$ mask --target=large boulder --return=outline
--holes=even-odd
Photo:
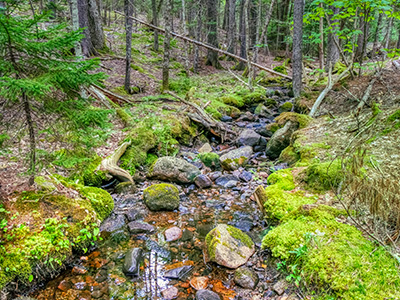
[[[261,136],[253,130],[251,129],[246,129],[242,131],[238,138],[236,142],[238,146],[250,146],[252,147],[258,144]]]
[[[174,185],[170,184],[163,183],[161,184],[155,184],[147,188],[143,192],[143,196],[144,202],[149,209],[153,211],[157,211],[164,210],[170,211],[179,208],[179,191]]]
[[[199,169],[195,166],[182,159],[171,157],[165,156],[160,158],[153,164],[148,173],[148,177],[166,181],[181,183],[192,183],[196,177],[201,173]]]
[[[218,224],[217,227],[209,232],[206,237],[206,242],[208,254],[210,261],[216,262],[218,264],[230,268],[235,269],[244,264],[245,264],[255,251],[255,247],[251,238],[240,230],[232,226],[224,224]]]
[[[280,153],[287,147],[288,147],[290,143],[290,139],[292,135],[298,128],[298,124],[288,121],[284,126],[276,131],[268,142],[266,150],[266,155],[268,155],[271,159],[275,159],[279,157]]]
[[[242,166],[246,164],[252,154],[253,154],[253,150],[251,146],[246,146],[231,151],[225,154],[220,157],[220,161],[223,168],[227,170],[235,170]]]

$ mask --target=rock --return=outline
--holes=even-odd
[[[123,267],[123,272],[128,275],[133,276],[137,276],[139,275],[140,265],[143,258],[143,252],[141,248],[134,248],[132,249],[131,249],[126,252]]]
[[[222,176],[222,172],[218,171],[210,173],[208,175],[211,180],[214,181],[220,177]]]
[[[253,176],[253,174],[252,173],[247,171],[243,171],[239,176],[239,180],[240,179],[245,182],[248,182],[252,180]]]
[[[131,182],[121,182],[114,188],[114,192],[117,194],[126,194],[133,193],[135,190],[135,185]]]
[[[190,286],[191,286],[196,290],[201,290],[206,288],[208,284],[209,280],[209,278],[207,277],[193,277],[190,281]]]
[[[240,267],[235,271],[234,278],[234,282],[240,286],[247,289],[253,289],[257,286],[259,279],[257,274],[252,270],[246,267]]]
[[[256,128],[255,131],[257,133],[264,137],[271,137],[273,134],[274,133],[265,126],[261,126],[263,127]]]
[[[193,240],[193,238],[194,234],[189,230],[188,229],[184,229],[182,233],[181,241],[189,241]]]
[[[126,224],[125,216],[123,215],[113,215],[105,220],[101,225],[100,228],[100,232],[108,233],[112,233],[116,231],[121,230]]]
[[[156,184],[151,186],[147,188],[143,191],[143,196],[144,202],[149,209],[153,211],[157,211],[164,210],[170,211],[179,208],[179,191],[174,185],[162,183],[163,184]]]
[[[195,181],[194,181],[197,187],[198,186],[200,188],[208,188],[212,186],[212,182],[208,176],[203,174],[200,174],[200,175],[196,177]]]
[[[143,218],[144,217],[144,213],[141,211],[137,209],[133,208],[126,212],[125,215],[129,222],[130,221],[135,221]]]
[[[219,295],[216,293],[212,291],[206,290],[202,289],[204,290],[198,290],[196,293],[196,300],[219,300],[221,299]]]
[[[265,118],[269,117],[273,115],[273,112],[262,104],[260,103],[255,110],[255,114]]]
[[[224,115],[226,116],[222,116],[221,119],[222,122],[230,122],[234,119],[232,117],[228,116]]]
[[[198,157],[205,166],[214,169],[219,169],[220,167],[220,158],[218,154],[217,153],[209,152],[207,153],[200,153],[198,156]]]
[[[167,300],[171,300],[176,298],[178,297],[179,289],[174,286],[173,286],[166,289],[161,292],[163,297],[163,299]]]
[[[250,146],[252,147],[258,144],[260,139],[260,135],[253,130],[251,129],[246,129],[242,131],[238,138],[236,142],[238,146]]]
[[[231,151],[225,154],[220,157],[220,161],[223,168],[227,170],[235,170],[242,166],[246,164],[252,154],[253,154],[253,150],[251,146],[246,146]]]
[[[192,183],[196,177],[201,173],[199,169],[193,165],[180,158],[170,157],[167,156],[159,158],[149,170],[148,177],[166,181],[181,183]]]
[[[192,271],[193,267],[194,266],[186,265],[184,266],[166,271],[164,275],[165,278],[173,279],[177,279],[181,280],[182,279]]]
[[[237,181],[231,180],[227,182],[224,186],[226,188],[232,188],[237,186]]]
[[[267,144],[266,153],[271,159],[275,159],[279,157],[280,153],[290,144],[290,139],[294,131],[297,130],[298,126],[297,124],[293,123],[289,120],[285,125],[285,126],[277,130],[273,135]]]
[[[128,228],[130,232],[130,233],[134,234],[147,233],[151,233],[155,231],[155,227],[149,224],[144,222],[133,221],[129,223],[128,224]]]
[[[256,250],[253,242],[250,237],[235,227],[224,224],[218,224],[217,227],[212,230],[207,234],[206,239],[207,248],[209,259],[223,266],[234,269],[246,263]]]
[[[182,231],[179,227],[175,226],[168,229],[164,232],[165,237],[167,242],[175,241],[181,238],[182,236]]]
[[[228,183],[229,182],[235,182],[235,186],[237,181],[238,183],[239,179],[237,176],[230,174],[226,174],[228,175],[223,175],[216,179],[215,183],[220,186],[225,187]]]
[[[213,151],[213,150],[209,143],[205,143],[199,150],[198,148],[198,152],[201,153],[208,153]]]
[[[273,289],[278,295],[282,295],[288,287],[288,282],[284,279],[281,280],[274,284]]]
[[[292,110],[293,106],[294,105],[290,102],[286,102],[280,106],[278,110],[280,113],[284,112],[288,112]]]

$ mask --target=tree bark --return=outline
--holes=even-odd
[[[186,75],[187,76],[191,75],[190,74],[189,65],[189,51],[188,42],[186,41],[184,41],[184,64]],[[187,26],[186,21],[186,13],[185,0],[182,0],[182,24],[184,35],[187,36],[188,34]]]
[[[365,7],[362,11],[363,13],[361,17],[360,15],[360,28],[362,32],[359,36],[358,34],[357,43],[357,45],[354,60],[362,65],[363,60],[366,53],[366,44],[368,36],[369,28],[369,22],[368,20],[369,12]]]
[[[330,26],[332,27],[328,35],[327,50],[326,65],[329,66],[327,65],[335,66],[335,65],[339,59],[340,55],[339,49],[335,40],[337,37],[336,31],[340,28],[338,24],[332,24],[337,22],[336,18],[335,16],[340,13],[340,8],[335,7],[331,6],[330,9],[332,10],[333,14],[328,16],[329,23],[333,25]]]
[[[375,54],[378,50],[379,37],[380,27],[381,26],[383,13],[378,12],[379,15],[378,18],[376,29],[374,35],[374,40],[372,52]]]
[[[169,88],[169,74],[170,52],[171,21],[172,15],[171,16],[172,8],[172,0],[168,0],[166,4],[164,19],[165,19],[165,26],[164,48],[164,57],[163,61],[162,78],[162,90],[163,92],[168,90]]]
[[[72,27],[73,31],[75,31],[79,30],[79,18],[78,5],[78,1],[76,0],[71,0],[71,11]],[[81,45],[78,41],[75,45],[74,50],[75,48],[75,54],[77,57],[81,57],[82,55],[82,50]]]
[[[203,8],[201,0],[198,0],[198,4],[196,16],[196,21],[195,38],[199,41],[201,41],[202,21],[202,12]],[[200,58],[200,54],[199,45],[195,45],[194,52],[194,56],[193,65],[194,73],[199,73],[200,65],[199,66]]]
[[[84,37],[81,41],[82,51],[85,56],[89,56],[92,54],[94,54],[92,45],[91,36],[89,29],[88,12],[88,0],[77,0],[78,5],[79,23],[79,27],[83,29],[83,33]]]
[[[132,18],[130,18],[133,13],[133,6],[130,0],[124,0],[124,7],[125,19],[126,41],[126,55],[125,78],[124,87],[125,91],[129,94],[131,93],[130,83],[131,75],[131,61],[132,39],[132,25],[133,21]]]
[[[385,37],[385,41],[384,48],[388,49],[390,45],[391,31],[392,33],[393,19],[394,19],[393,17],[389,17],[387,28],[387,31]],[[394,11],[394,6],[393,9]]]
[[[228,44],[227,49],[228,52],[234,54],[236,53],[236,17],[235,19],[236,13],[236,0],[226,0],[227,3],[229,3],[228,16],[228,26],[227,24],[228,29],[227,36],[227,40]]]
[[[253,90],[252,79],[253,74],[252,71],[251,59],[250,54],[250,47],[249,43],[247,43],[246,48],[247,63],[248,81],[248,85],[249,89],[252,93]],[[250,29],[249,26],[249,14],[250,4],[250,0],[245,0],[245,21],[244,19],[246,35],[249,36]]]
[[[319,47],[319,64],[321,71],[324,67],[324,42],[323,21],[323,17],[322,15],[320,16],[319,25],[320,40]],[[319,3],[321,4],[319,5],[322,12],[323,7],[323,3]]]
[[[88,10],[89,30],[91,35],[91,39],[93,47],[96,50],[100,50],[104,49],[105,45],[105,39],[102,24],[99,8],[97,4],[96,0],[88,0]]]
[[[261,36],[260,41],[265,43],[265,49],[268,50],[268,52],[266,51],[265,53],[267,54],[269,51],[269,49],[267,44],[268,38],[267,40],[268,27],[271,19],[274,6],[275,2],[276,2],[275,0],[271,0],[270,6],[265,17],[265,24],[263,28]]]
[[[157,9],[156,0],[151,0],[152,6],[152,15],[153,13],[152,23],[156,26],[158,26],[158,14]],[[154,32],[154,47],[153,45],[154,51],[158,52],[159,50],[159,45],[158,32],[156,29]]]
[[[208,44],[218,49],[217,23],[217,16],[218,14],[217,9],[218,5],[217,4],[217,0],[207,0],[207,34],[208,32],[207,40]],[[221,68],[218,59],[218,52],[208,49],[207,56],[206,65],[210,65],[216,68]]]
[[[294,0],[294,11],[293,20],[294,22],[293,29],[294,27],[293,38],[293,91],[296,98],[300,96],[302,89],[302,47],[303,25],[304,0]]]
[[[239,28],[239,34],[240,48],[240,52],[239,56],[244,59],[247,60],[246,49],[247,37],[246,37],[245,16],[246,11],[245,10],[245,0],[240,0],[240,7]],[[243,61],[240,61],[238,65],[234,68],[237,70],[243,70],[245,69],[245,65]]]
[[[36,145],[34,129],[32,118],[32,115],[30,103],[28,98],[24,91],[23,93],[22,91],[22,99],[24,110],[26,120],[28,128],[29,135],[30,149],[30,163],[29,172],[30,174],[29,185],[33,185],[35,176],[36,166]]]

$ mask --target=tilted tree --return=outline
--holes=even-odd
[[[126,37],[126,56],[125,77],[124,88],[127,93],[131,93],[130,83],[131,75],[131,63],[132,41],[132,25],[133,21],[131,17],[133,13],[133,6],[131,1],[129,0],[124,0],[125,25]]]
[[[304,2],[304,0],[294,0],[293,29],[294,27],[293,34],[293,54],[292,58],[293,62],[293,90],[295,98],[299,97],[302,90],[302,48],[303,26]]]

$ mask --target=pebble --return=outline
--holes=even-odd
[[[155,227],[149,224],[144,222],[133,221],[129,223],[128,224],[128,228],[130,232],[130,233],[134,234],[147,233],[151,233],[155,231]]]
[[[174,299],[178,297],[179,290],[175,287],[173,286],[166,289],[161,292],[164,299],[166,300],[170,300]]]
[[[182,231],[179,227],[175,226],[168,229],[164,232],[165,237],[167,242],[175,241],[181,238],[182,236]]]

